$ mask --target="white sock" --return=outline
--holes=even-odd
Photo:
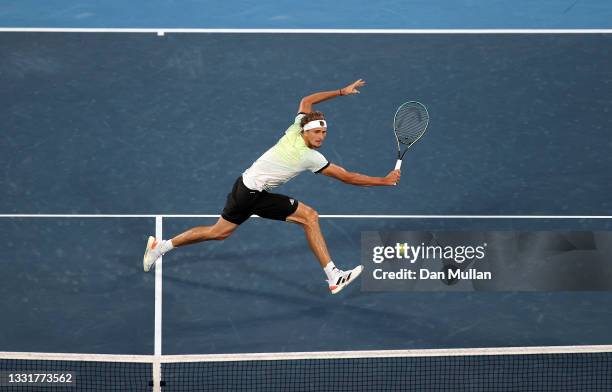
[[[324,271],[328,279],[329,280],[333,280],[335,277],[338,271],[333,262],[333,261],[330,260],[326,266],[324,267]]]
[[[173,249],[174,247],[171,240],[163,240],[161,245],[160,248],[162,255]]]

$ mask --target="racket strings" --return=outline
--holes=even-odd
[[[429,119],[429,116],[426,109],[421,104],[415,103],[409,103],[399,108],[395,117],[395,131],[399,141],[404,144],[413,144],[423,134],[427,127]]]

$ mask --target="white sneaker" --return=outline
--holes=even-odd
[[[162,255],[160,247],[162,241],[158,241],[154,236],[149,236],[144,255],[143,262],[143,268],[145,272],[148,272],[154,265],[157,260]]]
[[[360,265],[355,268],[351,270],[345,271],[340,270],[336,276],[331,280],[327,280],[331,293],[335,294],[341,291],[345,287],[357,278],[361,273],[364,267]]]

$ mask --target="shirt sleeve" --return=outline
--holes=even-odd
[[[295,117],[294,122],[285,132],[286,134],[295,133],[300,133],[302,129],[301,130],[300,124],[301,120],[305,115],[305,113],[297,113],[299,114]]]
[[[309,170],[314,173],[318,173],[324,169],[329,166],[329,162],[327,160],[322,154],[317,151],[313,150],[309,150],[306,155],[305,164],[305,169]]]

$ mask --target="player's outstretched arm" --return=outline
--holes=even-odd
[[[384,177],[373,177],[353,172],[349,172],[340,166],[333,164],[331,164],[321,172],[327,176],[335,178],[345,183],[353,185],[364,186],[394,186],[399,182],[401,174],[400,175],[400,170],[394,170]]]
[[[299,106],[298,112],[308,113],[312,112],[312,106],[319,103],[332,98],[344,95],[360,94],[358,87],[366,86],[366,82],[360,79],[345,87],[337,90],[321,92],[315,93],[307,96],[302,99]]]

